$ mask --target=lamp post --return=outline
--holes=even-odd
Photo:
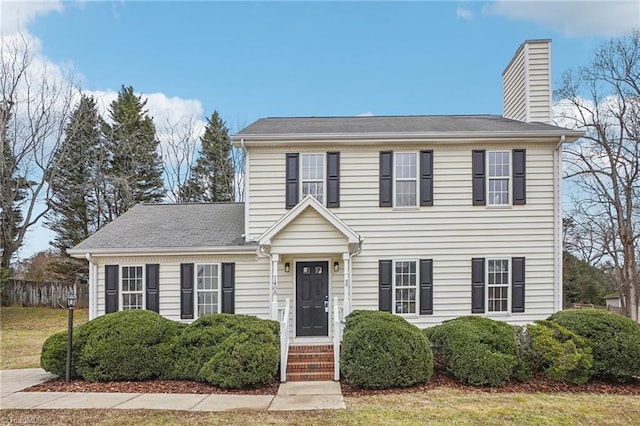
[[[70,293],[67,300],[68,304],[68,328],[67,351],[66,378],[66,383],[69,383],[71,378],[72,346],[73,320],[73,312],[75,304],[76,299],[74,294]]]

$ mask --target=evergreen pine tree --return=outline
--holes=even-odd
[[[136,96],[132,87],[122,87],[116,100],[111,103],[109,110],[109,116],[112,124],[104,123],[102,127],[107,146],[111,154],[108,170],[109,192],[107,200],[109,211],[109,219],[113,220],[134,205],[141,202],[158,202],[162,200],[164,195],[162,176],[162,162],[157,150],[159,142],[156,136],[156,130],[152,119],[145,108],[147,100],[142,100],[141,96]]]
[[[233,147],[229,135],[229,131],[216,110],[207,121],[204,134],[200,139],[201,145],[198,158],[192,170],[191,177],[180,189],[181,198],[186,201],[199,202],[225,202],[234,201],[235,195],[235,171],[231,156]]]
[[[94,98],[83,95],[72,114],[65,130],[66,134],[63,148],[54,153],[54,159],[57,169],[48,182],[54,195],[51,200],[51,209],[47,217],[47,226],[57,234],[52,245],[64,253],[66,249],[77,244],[89,236],[99,228],[101,223],[97,199],[100,195],[99,186],[95,179],[99,176],[101,142],[100,119]]]

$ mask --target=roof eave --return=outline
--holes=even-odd
[[[232,135],[231,139],[236,147],[243,145],[269,145],[286,141],[303,141],[309,144],[325,144],[329,142],[334,143],[344,141],[350,144],[397,143],[415,142],[422,143],[427,142],[435,144],[459,144],[493,142],[507,143],[521,141],[529,141],[557,143],[559,138],[564,135],[567,143],[575,141],[585,134],[581,131],[558,129],[542,131],[461,132],[411,132],[347,133],[322,133],[238,134]]]
[[[111,256],[146,255],[182,255],[186,254],[193,255],[201,254],[203,255],[215,253],[216,254],[255,254],[256,246],[252,244],[253,245],[234,246],[195,247],[137,248],[118,248],[100,249],[96,248],[90,249],[76,248],[68,249],[67,252],[71,257],[78,258],[85,258],[87,254],[98,257]]]

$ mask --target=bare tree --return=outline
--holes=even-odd
[[[246,159],[246,154],[245,149],[241,147],[242,148],[233,148],[231,155],[235,173],[235,180],[234,184],[235,192],[235,201],[240,202],[245,202],[245,181]],[[236,127],[238,132],[247,126],[246,123],[238,123]]]
[[[50,191],[46,180],[57,171],[53,153],[64,143],[65,127],[78,91],[68,76],[63,76],[56,70],[48,69],[45,64],[37,60],[27,38],[21,35],[16,37],[2,37],[0,41],[0,130],[2,146],[0,177],[2,181],[0,201],[1,222],[0,237],[2,245],[2,267],[9,268],[13,254],[22,246],[26,234],[49,210]]]
[[[164,181],[166,192],[166,197],[172,202],[177,203],[186,201],[181,193],[180,188],[189,180],[195,160],[199,137],[202,132],[202,124],[197,121],[195,117],[183,117],[175,121],[167,120],[163,134],[159,137],[161,138],[160,148],[164,172]]]
[[[640,30],[635,30],[630,35],[611,40],[600,47],[590,65],[565,74],[561,88],[555,94],[560,100],[560,118],[562,124],[587,131],[585,137],[565,149],[566,178],[571,182],[573,205],[572,217],[576,235],[582,238],[573,240],[582,247],[585,259],[596,265],[610,265],[621,295],[623,313],[638,322],[640,277],[638,259],[640,234]]]

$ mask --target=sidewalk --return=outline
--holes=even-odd
[[[21,392],[26,388],[41,383],[54,377],[40,369],[24,369],[20,370],[0,370],[0,409],[139,409],[204,411],[208,412],[244,410],[263,411],[283,411],[337,409],[346,409],[339,382],[290,382],[281,384],[277,396],[267,395],[188,394],[101,393],[63,392]]]

